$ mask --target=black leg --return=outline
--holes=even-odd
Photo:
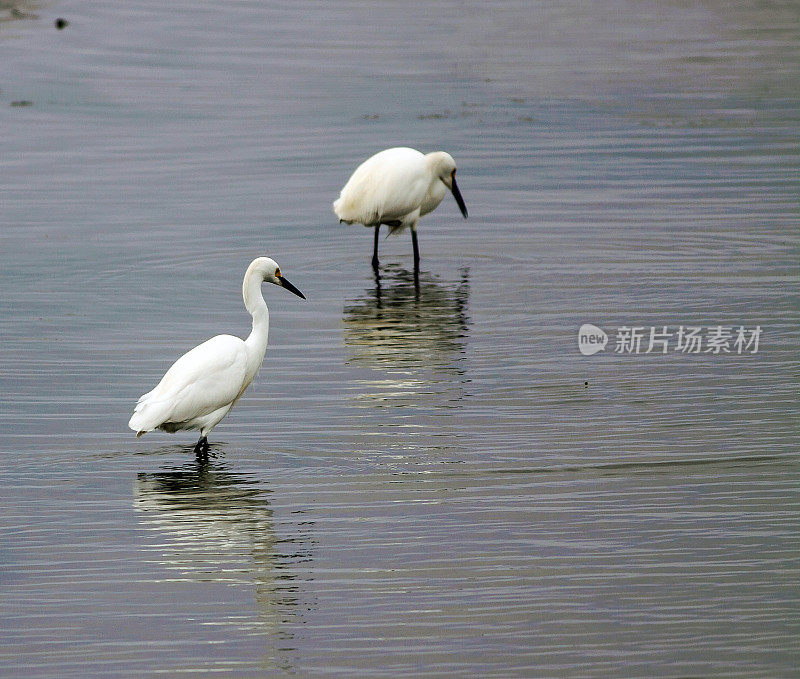
[[[374,275],[375,283],[375,297],[378,308],[382,307],[381,306],[382,287],[381,286],[381,277],[380,272],[378,267],[375,267],[373,271]]]
[[[199,456],[204,456],[208,451],[209,446],[208,445],[207,437],[201,436],[196,445],[194,449],[195,454]]]
[[[377,269],[379,264],[378,255],[378,249],[379,231],[380,225],[374,226],[374,244],[372,262],[373,269]]]
[[[418,274],[420,257],[419,252],[417,234],[415,229],[412,229],[411,233],[412,239],[413,250],[414,260],[414,272]]]

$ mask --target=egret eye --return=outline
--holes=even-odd
[[[282,276],[282,275],[279,268],[276,270],[274,275],[279,278]]]

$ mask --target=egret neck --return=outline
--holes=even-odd
[[[249,266],[244,278],[242,287],[244,304],[247,310],[252,315],[252,331],[245,341],[247,349],[247,370],[248,376],[253,375],[258,372],[264,357],[268,341],[269,327],[269,311],[263,296],[261,285],[264,281],[262,273],[256,270],[258,265],[257,260]]]

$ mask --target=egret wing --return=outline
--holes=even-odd
[[[243,389],[246,373],[246,351],[244,343],[241,339],[228,335],[220,335],[209,340],[187,352],[173,364],[156,387],[139,399],[130,424],[131,428],[141,430],[152,429],[165,422],[185,422],[208,414],[234,401]]]
[[[367,225],[374,225],[383,220],[397,220],[417,209],[424,198],[428,183],[426,171],[425,157],[417,151],[407,148],[397,148],[383,151],[366,160],[355,171],[342,190],[339,198],[334,204],[334,210],[341,219],[350,222],[357,222]]]

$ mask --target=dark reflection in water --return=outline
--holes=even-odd
[[[374,371],[356,382],[362,390],[358,397],[373,405],[404,405],[408,396],[435,395],[444,396],[438,404],[451,404],[461,399],[462,386],[466,380],[460,363],[464,357],[469,328],[468,305],[470,288],[468,267],[461,268],[459,279],[454,282],[442,282],[428,272],[414,273],[398,266],[387,266],[382,273],[376,273],[374,286],[343,309],[344,341],[349,350],[348,365]]]
[[[413,372],[423,368],[444,371],[458,371],[457,361],[463,353],[469,326],[467,311],[469,295],[469,268],[461,268],[459,281],[454,284],[440,282],[427,272],[421,272],[417,279],[411,271],[398,267],[387,267],[384,275],[376,274],[374,287],[344,308],[345,342],[351,352],[350,363],[373,368]]]
[[[310,559],[308,552],[293,540],[281,540],[276,535],[272,511],[268,499],[271,492],[259,479],[229,472],[212,447],[209,454],[177,467],[154,473],[139,473],[136,480],[135,505],[141,514],[143,524],[158,534],[158,549],[162,565],[180,572],[182,577],[195,582],[253,586],[257,618],[237,614],[223,622],[241,631],[260,632],[277,642],[278,646],[263,661],[273,667],[288,668],[292,662],[284,656],[292,650],[292,634],[284,629],[300,622],[301,608],[297,596],[298,588],[290,571],[292,564]],[[181,452],[186,453],[192,449],[181,447]]]

